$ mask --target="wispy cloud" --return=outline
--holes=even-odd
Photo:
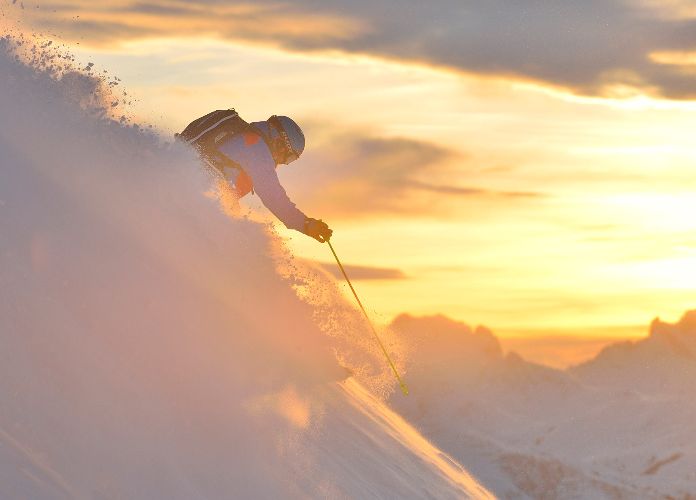
[[[364,22],[355,18],[326,12],[299,12],[288,4],[273,2],[240,2],[166,1],[154,0],[138,2],[111,0],[97,3],[85,0],[46,1],[43,8],[27,14],[42,26],[57,30],[62,36],[80,40],[89,45],[111,45],[126,41],[151,37],[186,37],[215,36],[226,39],[271,43],[278,45],[302,45],[331,46],[343,40],[357,37],[365,29]],[[102,25],[104,30],[94,29]]]
[[[541,192],[504,191],[473,186],[462,185],[459,180],[468,170],[472,170],[465,155],[429,142],[400,138],[379,138],[351,135],[338,135],[308,152],[303,158],[302,173],[290,175],[290,190],[311,207],[334,216],[348,214],[352,217],[380,214],[406,215],[439,213],[444,216],[447,204],[461,201],[538,198],[544,196]],[[311,187],[301,180],[307,177],[312,179]]]
[[[631,89],[678,98],[696,98],[695,74],[692,64],[665,64],[650,55],[661,52],[687,52],[696,50],[696,18],[691,1],[673,0],[667,3],[648,0],[594,0],[554,2],[496,0],[484,2],[456,0],[404,4],[396,0],[355,0],[349,3],[336,0],[301,0],[290,3],[270,0],[251,2],[224,2],[215,0],[179,1],[145,0],[134,2],[112,0],[98,3],[85,0],[42,1],[41,22],[47,26],[58,26],[67,36],[86,37],[85,42],[116,42],[126,38],[212,34],[223,38],[269,43],[300,51],[335,49],[441,66],[461,71],[534,80],[568,88],[575,92],[595,95],[625,93]],[[103,25],[105,30],[96,30],[94,25]]]
[[[490,195],[510,198],[536,198],[544,196],[541,193],[529,191],[498,191],[469,187],[462,187],[433,184],[417,181],[406,181],[404,184],[413,188],[438,194],[458,196]]]
[[[368,266],[363,266],[344,264],[346,272],[351,280],[400,280],[407,279],[406,275],[402,270],[394,268],[388,268]],[[343,279],[343,275],[335,263],[329,263],[317,262],[318,265],[339,279]]]

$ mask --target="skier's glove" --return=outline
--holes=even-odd
[[[333,231],[329,228],[327,224],[320,220],[309,218],[307,218],[305,222],[304,229],[304,234],[310,236],[320,242],[325,242],[329,240],[332,235]]]

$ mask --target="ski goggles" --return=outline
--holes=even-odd
[[[277,131],[278,137],[274,142],[274,147],[279,152],[283,151],[281,157],[277,158],[277,163],[287,164],[298,159],[299,155],[293,147],[289,137],[282,125],[279,118],[275,115],[272,115],[268,120],[269,125]]]

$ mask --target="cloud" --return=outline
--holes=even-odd
[[[298,12],[287,4],[271,2],[244,2],[162,1],[156,0],[133,2],[110,0],[97,3],[85,0],[49,1],[43,3],[42,9],[26,14],[42,27],[56,30],[64,37],[79,40],[88,45],[111,45],[130,40],[156,37],[179,36],[197,37],[204,36],[215,36],[226,39],[270,43],[277,45],[312,44],[318,46],[331,46],[343,39],[357,37],[363,29],[363,22],[349,17],[345,17],[326,12]],[[94,28],[102,24],[106,28],[103,32]]]
[[[135,2],[135,3],[114,9],[115,10],[120,10],[127,13],[137,13],[172,16],[189,16],[192,12],[192,7],[182,4],[167,5],[150,2]]]
[[[43,2],[42,23],[51,27],[62,16],[79,14],[81,19],[62,23],[62,29],[75,36],[86,34],[98,41],[118,41],[122,37],[213,34],[228,39],[270,43],[301,51],[336,49],[440,66],[459,71],[532,80],[567,88],[577,93],[595,95],[620,95],[637,91],[675,98],[696,98],[694,64],[664,64],[650,54],[662,52],[688,52],[696,49],[696,13],[691,1],[673,0],[667,3],[650,0],[594,0],[547,2],[536,0],[503,1],[441,0],[434,2],[410,2],[406,8],[401,0],[355,1],[321,0],[234,2],[212,0],[178,1],[145,0],[133,3],[113,0],[96,5],[86,0]],[[94,22],[129,27],[130,32],[110,30],[97,34],[88,23]],[[57,14],[48,14],[55,7]]]
[[[287,171],[289,191],[302,200],[302,205],[335,216],[349,215],[353,217],[379,214],[397,214],[404,215],[431,214],[446,215],[453,203],[468,201],[535,198],[545,196],[541,193],[492,190],[475,186],[461,185],[458,179],[474,168],[469,165],[470,161],[464,154],[428,142],[402,138],[381,138],[339,134],[305,153],[302,166],[294,172]],[[312,179],[311,186],[304,181],[307,177]]]
[[[460,196],[483,195],[491,195],[512,198],[534,198],[544,196],[540,193],[527,191],[492,191],[479,188],[450,186],[445,185],[429,184],[424,182],[414,181],[410,181],[406,184],[413,188],[440,194]]]
[[[63,36],[72,36],[82,43],[101,45],[136,38],[143,38],[154,35],[151,27],[139,26],[117,20],[90,20],[84,19],[79,21],[79,30],[75,29],[75,21],[69,20],[59,20],[51,23],[51,27],[57,30]]]
[[[394,268],[387,268],[367,266],[349,265],[343,264],[347,274],[351,280],[401,280],[408,278],[402,270]],[[333,275],[337,278],[342,280],[343,276],[335,263],[329,263],[317,262],[318,265]]]

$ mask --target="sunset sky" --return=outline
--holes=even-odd
[[[374,317],[386,322],[398,313],[445,314],[473,325],[485,324],[502,336],[528,332],[622,336],[641,334],[654,315],[672,321],[696,304],[696,188],[694,138],[696,108],[696,0],[596,0],[554,2],[441,0],[437,2],[303,0],[291,2],[61,0],[40,2],[0,0],[4,18],[63,43],[82,61],[117,76],[135,101],[130,109],[136,121],[152,124],[166,134],[181,130],[190,120],[214,109],[235,107],[248,122],[282,114],[294,117],[304,128],[308,146],[301,160],[279,171],[290,196],[308,216],[325,219],[334,230],[335,249],[348,265],[363,266],[356,284]],[[294,232],[280,230],[299,257],[330,263],[329,248]]]

